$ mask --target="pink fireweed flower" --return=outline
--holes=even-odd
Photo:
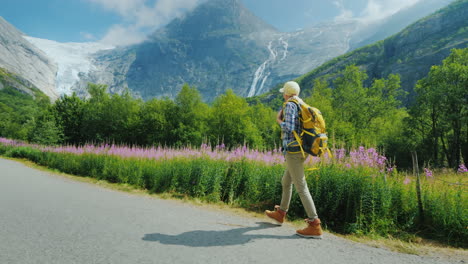
[[[0,138],[0,144],[4,145],[19,146],[27,146],[38,149],[45,152],[68,153],[72,153],[78,155],[86,154],[105,155],[111,155],[126,158],[137,158],[157,160],[166,160],[176,158],[206,158],[214,160],[235,161],[246,160],[258,162],[271,165],[284,163],[284,157],[280,147],[269,151],[261,151],[248,148],[245,144],[229,151],[224,144],[212,148],[209,144],[202,144],[198,149],[189,147],[173,148],[162,146],[140,147],[110,144],[95,145],[89,144],[78,147],[70,145],[58,146],[42,146],[20,142],[3,138]],[[306,166],[315,167],[320,166],[320,164],[328,164],[334,161],[349,168],[357,166],[367,166],[381,169],[385,169],[386,158],[378,154],[375,149],[366,149],[362,146],[357,150],[351,151],[348,156],[345,149],[332,149],[333,156],[324,155],[321,157],[315,157],[309,156],[306,162]]]
[[[424,168],[424,170],[426,178],[432,178],[433,176],[433,172],[430,170],[426,168]]]
[[[460,173],[467,173],[468,171],[468,170],[465,165],[466,164],[460,164],[458,169],[457,172]]]
[[[402,182],[406,185],[408,185],[411,181],[409,177],[405,177],[405,180]]]
[[[223,142],[221,145],[218,145],[214,148],[217,150],[224,150],[225,148],[225,146]]]
[[[201,150],[205,150],[206,151],[210,150],[210,149],[209,145],[208,145],[204,143],[203,143],[200,148]]]
[[[21,143],[14,140],[12,140],[5,138],[0,138],[0,143],[4,145],[11,146],[18,145]]]
[[[387,159],[385,156],[378,154],[376,150],[372,148],[365,150],[365,148],[361,146],[356,150],[352,150],[349,155],[350,157],[350,163],[356,166],[360,166],[376,168],[380,169],[380,171],[384,171],[386,165]]]
[[[339,161],[345,158],[346,154],[346,150],[342,148],[340,149],[334,149],[333,154],[334,158]]]

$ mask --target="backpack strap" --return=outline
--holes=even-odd
[[[301,150],[301,152],[304,158],[306,157],[305,154],[305,153],[302,146],[302,141],[301,139],[295,130],[293,130],[293,134],[295,138],[298,143]]]
[[[301,112],[301,106],[299,102],[295,99],[289,99],[288,102],[292,102],[296,104],[297,107],[298,119],[301,124],[303,122]],[[302,140],[300,136],[298,135],[297,131],[293,130],[293,134],[295,138],[298,143],[301,150],[301,152],[304,158],[306,157],[305,153],[302,146]],[[302,125],[301,126],[302,128]]]

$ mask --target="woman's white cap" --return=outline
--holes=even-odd
[[[300,92],[300,87],[298,83],[293,81],[289,81],[284,84],[284,86],[279,91],[289,96],[291,95],[295,95],[298,96]]]

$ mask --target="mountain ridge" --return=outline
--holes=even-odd
[[[23,38],[24,34],[1,17],[0,18],[0,67],[4,68],[13,73],[20,76],[38,88],[53,100],[59,97],[55,90],[55,75],[57,71],[57,66],[51,59],[46,56],[44,52]]]
[[[330,80],[334,79],[346,66],[354,64],[366,71],[369,77],[368,81],[386,77],[390,74],[399,74],[401,78],[402,88],[410,94],[404,104],[410,104],[414,96],[413,88],[417,80],[421,79],[427,75],[431,66],[440,64],[450,53],[452,48],[466,48],[468,44],[468,0],[457,0],[448,6],[439,10],[432,14],[415,22],[396,34],[378,42],[358,49],[340,56],[330,61],[297,79],[303,87],[312,87],[314,78],[325,76]]]

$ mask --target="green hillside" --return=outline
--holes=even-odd
[[[50,104],[49,98],[39,90],[21,77],[9,72],[2,68],[0,68],[0,136],[21,139],[28,139],[28,134],[34,125],[34,118],[40,111]]]
[[[414,87],[417,81],[428,75],[431,65],[440,65],[443,59],[449,55],[451,49],[468,47],[468,0],[459,0],[427,17],[420,20],[398,33],[386,39],[338,57],[326,63],[307,74],[300,77],[298,81],[303,89],[303,97],[311,95],[314,79],[324,76],[327,80],[333,80],[348,66],[354,64],[369,75],[368,84],[374,79],[386,78],[390,74],[399,74],[401,78],[401,87],[410,94],[404,102],[406,106],[414,101]],[[277,96],[270,95],[277,92],[276,87],[272,92],[262,96],[266,102]]]

